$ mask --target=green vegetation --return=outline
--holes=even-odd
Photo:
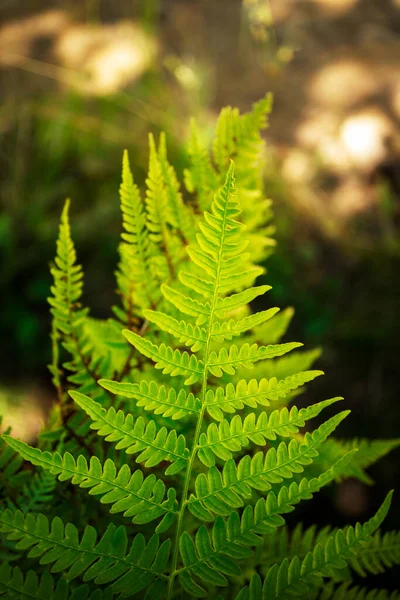
[[[0,453],[3,497],[0,526],[4,539],[0,592],[7,598],[182,598],[222,598],[240,600],[267,600],[293,598],[398,598],[397,593],[367,591],[352,584],[353,577],[377,573],[400,562],[399,534],[380,531],[390,505],[392,493],[387,494],[376,514],[363,524],[341,528],[290,529],[284,519],[299,503],[310,499],[323,487],[347,477],[369,480],[366,468],[400,444],[399,440],[343,441],[331,436],[350,411],[332,412],[331,407],[343,399],[336,397],[299,409],[292,402],[322,371],[310,369],[319,352],[302,350],[299,342],[281,342],[294,311],[268,307],[265,296],[271,287],[255,284],[274,245],[270,203],[263,195],[262,131],[272,102],[267,95],[247,115],[226,107],[219,118],[211,154],[201,146],[194,122],[189,147],[190,163],[184,175],[187,201],[168,157],[164,135],[156,142],[150,136],[150,158],[145,199],[134,182],[127,154],[124,158],[120,193],[123,224],[116,278],[119,299],[109,320],[94,319],[82,302],[83,274],[71,236],[68,201],[63,211],[52,276],[51,298],[53,359],[50,369],[59,400],[34,448],[4,433]],[[308,426],[325,409],[330,415],[318,426]],[[36,468],[34,477],[29,480],[25,460]],[[257,298],[262,310],[253,313],[251,303]]]

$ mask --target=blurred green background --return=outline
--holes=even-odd
[[[0,409],[13,419],[15,435],[37,430],[53,398],[46,367],[50,359],[49,316],[46,300],[50,284],[48,266],[54,254],[59,216],[65,197],[72,197],[72,231],[86,274],[85,298],[95,316],[107,316],[114,297],[114,277],[120,221],[118,192],[122,150],[128,147],[137,181],[143,183],[147,166],[147,133],[163,130],[167,133],[171,158],[181,175],[186,161],[184,147],[191,115],[198,119],[204,141],[210,140],[218,111],[227,103],[246,110],[269,89],[275,94],[274,109],[267,135],[266,191],[274,201],[278,249],[267,265],[273,301],[281,306],[293,305],[297,311],[288,337],[325,349],[320,365],[328,375],[308,390],[307,402],[343,394],[353,414],[341,430],[343,434],[376,437],[398,437],[400,430],[399,391],[400,185],[400,0],[119,0],[25,0],[2,0],[0,7],[0,170],[1,326]],[[374,491],[342,486],[335,497],[339,516],[360,518],[374,500]],[[386,487],[400,479],[396,458],[378,467],[378,480]]]

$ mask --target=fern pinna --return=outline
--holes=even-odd
[[[68,204],[62,215],[52,298],[54,358],[51,370],[60,399],[35,448],[3,434],[3,461],[14,465],[10,472],[20,495],[5,503],[0,514],[0,530],[4,539],[4,563],[0,570],[0,594],[7,598],[136,598],[268,600],[292,598],[395,599],[396,593],[370,590],[352,583],[353,574],[363,577],[400,563],[399,533],[379,531],[392,499],[390,492],[375,515],[365,523],[339,529],[288,530],[284,517],[301,501],[311,499],[322,487],[347,476],[370,482],[364,469],[399,444],[398,440],[346,442],[330,437],[349,411],[336,413],[311,431],[301,432],[308,422],[342,399],[335,397],[301,409],[288,403],[322,372],[309,369],[319,352],[298,350],[299,343],[279,343],[293,313],[270,307],[252,315],[248,304],[268,292],[269,285],[253,285],[263,269],[256,265],[254,249],[259,235],[264,235],[267,211],[249,227],[249,241],[241,219],[246,223],[252,197],[261,202],[259,166],[254,159],[261,147],[259,132],[268,105],[263,102],[245,119],[230,109],[222,114],[214,147],[214,162],[201,147],[193,129],[190,149],[191,163],[185,174],[188,190],[198,194],[195,204],[184,204],[175,172],[167,160],[164,137],[158,147],[151,140],[150,169],[145,202],[136,186],[125,154],[121,195],[124,230],[116,281],[123,304],[114,311],[117,318],[105,322],[92,319],[81,305],[82,275],[69,230]],[[233,162],[229,167],[221,186],[221,172],[230,155],[237,159],[243,191],[236,190]],[[20,458],[41,469],[28,486]],[[65,352],[72,358],[59,367],[59,354]],[[63,370],[70,372],[67,396]],[[242,214],[238,198],[247,208]],[[258,253],[271,247],[267,242]],[[199,218],[199,206],[206,209]]]

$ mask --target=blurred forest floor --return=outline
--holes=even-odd
[[[400,0],[224,0],[152,0],[20,1],[3,0],[0,7],[0,174],[1,213],[0,222],[2,313],[0,324],[8,355],[2,361],[0,404],[11,407],[19,396],[23,407],[21,426],[26,423],[27,404],[32,408],[32,422],[42,416],[43,399],[52,400],[44,367],[49,360],[47,296],[50,283],[47,267],[53,255],[59,213],[65,196],[73,197],[72,229],[87,276],[87,298],[97,316],[104,316],[113,299],[113,274],[119,229],[118,192],[121,149],[129,148],[139,183],[144,181],[147,158],[147,131],[167,130],[172,158],[181,174],[185,159],[182,142],[187,136],[190,115],[198,117],[205,139],[209,139],[219,110],[227,103],[246,110],[269,89],[274,93],[274,109],[267,134],[267,190],[275,206],[278,250],[268,263],[268,280],[274,287],[272,301],[282,306],[293,305],[297,312],[289,337],[325,347],[321,363],[328,376],[309,390],[307,401],[343,394],[354,413],[342,431],[372,437],[395,437],[400,430],[400,414],[398,410],[400,329],[398,316],[400,244]],[[399,467],[387,463],[379,466],[381,482],[399,480]]]

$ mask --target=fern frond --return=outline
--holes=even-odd
[[[292,342],[267,346],[259,346],[256,344],[243,343],[239,348],[235,345],[231,345],[228,352],[225,348],[221,348],[218,353],[212,351],[209,357],[208,364],[209,371],[216,377],[221,377],[224,372],[234,375],[236,369],[244,367],[248,368],[252,368],[255,362],[266,359],[269,359],[281,356],[295,348],[302,346],[302,343]]]
[[[162,369],[163,374],[169,374],[173,376],[181,375],[186,377],[185,385],[191,385],[201,378],[203,371],[203,361],[197,359],[195,355],[187,352],[181,352],[177,349],[174,350],[164,344],[158,346],[149,340],[143,338],[137,334],[128,330],[124,330],[123,333],[127,340],[143,354],[155,362],[155,369]]]
[[[371,485],[373,481],[370,476],[366,473],[366,469],[393,450],[400,446],[400,438],[384,440],[380,439],[372,440],[356,438],[352,440],[343,440],[331,439],[326,442],[321,450],[321,455],[319,464],[323,469],[326,464],[337,459],[353,448],[358,448],[357,455],[354,462],[348,465],[348,470],[344,477],[353,477],[358,479],[364,483]]]
[[[109,380],[100,380],[99,384],[112,393],[127,398],[132,398],[136,400],[136,405],[144,408],[149,411],[177,420],[189,416],[194,416],[200,414],[200,400],[195,397],[193,393],[188,393],[183,388],[178,392],[173,388],[166,389],[164,385],[159,385],[153,381],[149,382],[141,381],[140,384],[136,383],[122,383]]]
[[[167,156],[166,138],[165,133],[161,133],[159,143],[158,158],[164,184],[166,199],[166,205],[168,220],[177,232],[182,242],[187,245],[190,242],[194,240],[196,229],[196,225],[194,215],[189,205],[185,204],[183,200],[175,170],[168,161]]]
[[[50,288],[53,295],[48,300],[51,306],[50,310],[53,316],[56,329],[64,334],[69,335],[73,333],[73,329],[81,319],[87,314],[87,310],[80,308],[79,301],[82,295],[83,281],[83,273],[82,268],[77,262],[76,251],[71,236],[68,213],[70,204],[68,199],[62,212],[59,232],[59,236],[57,240],[57,254],[55,260],[55,265],[51,270],[54,280],[54,285]]]
[[[201,212],[208,210],[212,200],[212,196],[218,187],[219,180],[211,164],[208,153],[201,145],[199,140],[196,122],[192,118],[191,125],[191,133],[188,145],[188,152],[190,159],[190,168],[184,169],[184,178],[186,189],[191,193],[196,193],[197,202]]]
[[[179,251],[177,245],[177,240],[174,240],[168,227],[167,218],[168,208],[163,175],[153,136],[149,135],[149,146],[150,150],[148,178],[146,180],[147,187],[146,194],[147,222],[147,227],[150,232],[150,239],[154,244],[156,249],[154,253],[153,264],[155,260],[158,267],[161,268],[160,277],[164,274],[164,279],[168,277],[171,278],[175,272],[175,264]]]
[[[275,377],[268,380],[264,378],[259,381],[252,379],[249,381],[242,379],[234,386],[231,382],[224,388],[220,387],[215,390],[208,390],[205,401],[206,409],[212,418],[221,421],[224,417],[223,412],[230,413],[240,410],[247,406],[254,408],[259,404],[263,406],[269,406],[271,401],[275,401],[279,399],[284,398],[291,392],[308,382],[323,374],[322,371],[313,370],[298,373],[290,376],[280,381]]]
[[[56,480],[55,476],[48,472],[44,472],[40,474],[37,474],[28,482],[23,486],[22,492],[17,498],[16,503],[19,509],[25,514],[34,512],[38,512],[48,505],[52,500],[56,485]]]
[[[222,341],[225,339],[232,339],[233,336],[238,336],[252,329],[256,326],[267,321],[273,317],[279,310],[278,308],[272,308],[267,310],[258,312],[247,316],[239,320],[231,319],[222,323],[216,321],[213,326],[212,333],[213,338],[218,341]]]
[[[129,324],[135,311],[139,308],[147,308],[155,305],[159,296],[157,281],[156,277],[150,277],[152,248],[146,224],[146,216],[145,207],[138,188],[134,182],[130,167],[128,154],[125,150],[123,157],[122,182],[120,188],[120,194],[123,229],[122,238],[122,243],[120,248],[121,258],[116,276],[124,307],[125,315],[125,321]]]
[[[55,588],[53,577],[46,570],[42,575],[40,579],[34,571],[29,571],[25,578],[19,567],[13,567],[5,561],[0,567],[0,597],[6,594],[5,598],[10,600],[25,599],[52,600],[56,597],[60,600],[66,600],[71,597],[68,592],[68,584],[64,579],[60,579]],[[88,596],[83,594],[82,597],[85,600]]]
[[[177,510],[176,493],[173,488],[166,489],[165,484],[153,474],[145,478],[141,470],[132,472],[126,463],[118,472],[114,463],[110,458],[102,465],[97,457],[92,457],[89,464],[81,454],[76,461],[71,454],[66,453],[62,456],[58,453],[43,452],[11,437],[5,436],[6,442],[26,460],[49,471],[58,476],[59,481],[66,481],[71,479],[73,484],[89,489],[91,495],[100,495],[102,504],[113,504],[109,512],[114,513],[123,512],[124,516],[128,518],[133,517],[132,522],[141,524],[150,522],[162,516],[162,520],[155,531],[161,532],[169,528],[174,521]]]
[[[370,543],[360,550],[350,563],[350,567],[356,571],[360,576],[365,577],[370,573],[374,575],[382,573],[387,569],[400,564],[400,532],[395,531],[384,533],[378,531],[371,540]]]
[[[252,342],[274,344],[279,342],[286,332],[294,315],[294,309],[290,307],[279,312],[270,320],[255,327],[251,334],[251,338]]]
[[[164,461],[172,462],[166,471],[166,475],[178,473],[186,466],[189,454],[184,436],[177,434],[175,428],[169,432],[166,427],[158,428],[153,420],[147,424],[142,417],[135,418],[130,414],[126,415],[121,411],[117,411],[111,406],[107,411],[98,403],[78,392],[69,392],[72,398],[92,419],[91,428],[97,430],[99,436],[104,436],[107,442],[119,442],[115,445],[117,450],[123,449],[127,454],[140,454],[136,458],[136,462],[143,463],[146,468],[154,467]]]
[[[384,589],[377,589],[363,588],[358,586],[354,586],[349,582],[344,582],[338,587],[334,588],[333,586],[327,589],[325,588],[320,596],[320,600],[400,600],[400,593],[393,591],[392,592]]]
[[[323,577],[330,577],[335,575],[336,570],[344,568],[360,548],[371,539],[371,535],[377,530],[388,512],[391,502],[392,492],[390,492],[374,517],[362,525],[358,523],[355,527],[350,526],[344,530],[340,529],[334,532],[323,545],[319,544],[301,561],[296,556],[291,560],[286,559],[280,564],[275,564],[270,568],[262,585],[258,575],[253,575],[253,579],[258,582],[253,587],[255,595],[250,596],[248,591],[241,592],[239,596],[240,600],[247,598],[268,598],[268,600],[284,600],[289,599],[296,595],[302,597],[320,587]]]
[[[215,456],[224,461],[231,459],[233,452],[237,452],[250,443],[264,447],[266,440],[275,440],[277,436],[288,437],[298,432],[300,427],[304,426],[306,421],[315,417],[325,408],[343,398],[334,398],[299,410],[294,406],[289,412],[286,407],[281,410],[276,410],[269,414],[262,412],[257,417],[255,413],[250,413],[243,421],[239,415],[234,416],[230,422],[224,419],[218,425],[212,423],[208,426],[207,432],[200,435],[198,455],[203,464],[211,468],[215,463]]]
[[[77,528],[72,524],[64,525],[60,518],[56,517],[51,522],[43,515],[25,517],[20,511],[13,513],[7,510],[0,514],[1,531],[13,542],[17,542],[16,548],[28,552],[28,557],[39,558],[41,564],[53,564],[51,571],[55,573],[65,572],[66,582],[82,576],[84,581],[92,581],[97,585],[110,584],[109,590],[114,594],[122,592],[124,597],[127,590],[133,595],[151,585],[155,579],[165,581],[164,571],[168,561],[170,550],[170,539],[161,544],[158,536],[154,534],[146,544],[143,534],[136,534],[128,550],[128,535],[125,527],[110,524],[100,540],[95,529],[87,525],[80,540]]]
[[[178,338],[180,342],[191,348],[192,352],[196,352],[202,349],[207,339],[207,332],[205,328],[178,320],[161,312],[157,311],[145,310],[144,315],[150,322],[155,324],[162,330],[171,334]]]
[[[347,415],[350,411],[343,411],[327,421],[311,434],[307,432],[301,444],[293,438],[288,444],[281,442],[277,448],[271,448],[266,454],[259,452],[252,457],[245,455],[236,466],[234,459],[230,459],[225,463],[222,474],[216,466],[210,467],[208,474],[200,473],[197,477],[195,483],[196,495],[191,494],[188,501],[188,507],[192,514],[199,517],[206,511],[223,516],[228,515],[231,509],[243,506],[243,499],[251,498],[253,489],[264,491],[270,490],[273,484],[280,483],[287,478],[292,478],[294,473],[302,473],[305,465],[309,465],[318,454],[317,449]]]
[[[196,317],[197,321],[197,325],[201,325],[207,321],[210,316],[211,308],[209,302],[200,302],[195,298],[189,297],[178,291],[166,285],[162,285],[161,290],[165,298],[178,309],[185,314]],[[210,282],[196,278],[196,281],[201,282],[204,291],[208,296],[212,285]],[[191,278],[196,277],[192,275]]]

